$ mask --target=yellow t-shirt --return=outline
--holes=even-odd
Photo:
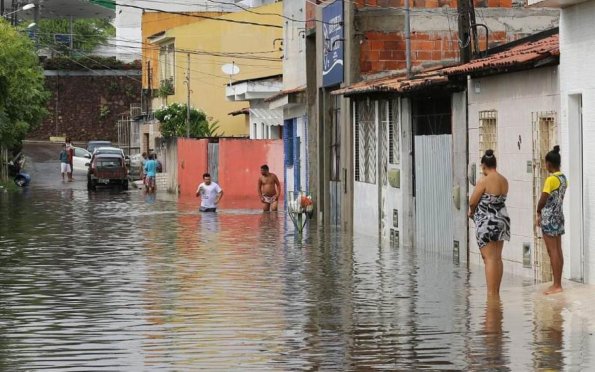
[[[544,184],[543,192],[549,194],[556,190],[560,187],[560,181],[558,177],[556,176],[562,175],[562,172],[557,172],[552,174],[551,174],[546,180]]]

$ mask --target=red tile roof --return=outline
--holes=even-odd
[[[245,114],[243,115],[248,115],[250,113],[250,109],[248,108],[242,108],[242,109],[230,112],[228,115],[235,116]]]
[[[429,71],[422,72],[409,79],[403,74],[389,76],[378,79],[359,82],[348,87],[336,90],[331,93],[333,95],[351,95],[368,93],[381,92],[404,93],[422,89],[430,86],[445,85],[449,82],[448,77],[444,76],[440,73],[442,69],[437,69]]]
[[[536,41],[527,42],[516,46],[504,51],[491,55],[487,57],[475,60],[465,64],[446,68],[442,71],[446,75],[464,75],[471,74],[475,72],[491,71],[498,72],[505,72],[511,69],[517,69],[540,62],[552,57],[557,57],[560,55],[559,44],[559,35],[555,34]]]
[[[352,95],[383,92],[400,93],[405,93],[423,89],[432,86],[445,85],[449,84],[449,76],[464,75],[480,72],[503,72],[530,67],[535,67],[551,58],[556,58],[555,63],[560,54],[558,33],[551,35],[552,31],[547,35],[540,39],[523,42],[517,45],[518,41],[509,48],[484,58],[478,59],[465,64],[447,67],[442,67],[424,71],[408,78],[402,74],[390,76],[378,79],[362,81],[332,92],[333,95]],[[500,47],[506,48],[506,45]]]
[[[297,88],[289,89],[281,91],[278,93],[266,99],[265,98],[265,102],[271,102],[288,95],[305,92],[306,88],[307,87],[299,87]]]

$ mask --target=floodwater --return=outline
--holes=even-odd
[[[61,183],[58,175],[37,173],[53,164],[32,164],[34,185],[21,194],[0,194],[0,370],[119,371],[170,370],[282,371],[303,370],[491,370],[514,371],[545,370],[588,370],[594,368],[595,345],[592,288],[570,284],[565,294],[547,297],[540,294],[541,287],[515,277],[505,276],[501,301],[487,301],[482,267],[457,266],[451,259],[417,249],[386,247],[367,237],[320,231],[311,227],[304,239],[297,239],[285,214],[267,214],[245,209],[225,209],[216,214],[198,214],[194,200],[180,202],[164,194],[149,197],[138,191],[101,190],[89,194],[80,174],[74,183]]]

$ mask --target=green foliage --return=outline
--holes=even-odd
[[[5,21],[0,21],[0,76],[0,146],[12,148],[20,144],[30,129],[41,122],[47,113],[46,105],[49,95],[44,85],[44,76],[32,43],[26,36],[21,34]]]
[[[85,53],[91,52],[98,46],[106,43],[109,37],[116,36],[115,28],[110,24],[109,20],[103,19],[74,19],[72,27],[73,39],[73,50]],[[42,19],[39,23],[39,42],[43,45],[64,52],[72,52],[69,45],[63,45],[55,41],[55,34],[71,34],[70,19]]]
[[[108,106],[107,105],[103,105],[100,107],[100,111],[99,115],[100,119],[104,119],[108,117],[109,116],[111,112]]]
[[[158,91],[158,96],[162,98],[164,98],[175,93],[174,86],[172,81],[168,79],[161,81],[160,87]]]
[[[186,131],[187,105],[183,105],[176,103],[170,105],[155,112],[155,117],[161,122],[160,130],[162,135],[167,138],[172,137],[186,137]],[[190,113],[190,137],[194,138],[211,137],[215,137],[220,136],[217,122],[211,122],[212,118],[209,118],[203,111],[191,108]]]

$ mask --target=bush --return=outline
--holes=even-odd
[[[187,104],[182,105],[174,102],[173,104],[156,111],[155,116],[161,123],[160,129],[162,136],[166,138],[175,137],[186,137],[186,128]],[[218,133],[219,128],[216,122],[211,122],[212,118],[209,118],[203,111],[191,108],[190,113],[190,138],[197,138],[212,137],[221,136]]]

